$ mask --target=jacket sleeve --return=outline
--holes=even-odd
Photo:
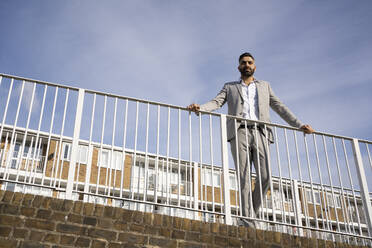
[[[285,104],[281,102],[279,98],[275,95],[270,85],[268,85],[270,97],[270,107],[282,118],[289,124],[294,127],[298,127],[299,128],[303,125],[301,121],[293,114]]]
[[[225,84],[223,88],[221,90],[217,95],[217,96],[210,101],[206,103],[201,105],[200,108],[201,111],[209,111],[207,112],[213,111],[220,108],[221,107],[226,103],[227,99],[227,93],[228,89],[227,88],[227,84]]]

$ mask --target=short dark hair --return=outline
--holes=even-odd
[[[251,53],[247,52],[244,53],[239,56],[239,64],[241,60],[243,57],[251,57],[254,61],[255,59]]]

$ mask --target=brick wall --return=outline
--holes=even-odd
[[[141,247],[267,247],[354,247],[349,245],[314,239],[302,238],[274,232],[258,230],[215,223],[207,223],[163,215],[140,212],[76,201],[64,200],[36,195],[17,193],[6,191],[0,191],[0,247],[25,247],[29,248],[36,247],[88,247],[92,248]]]

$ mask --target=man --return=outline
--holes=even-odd
[[[269,187],[270,173],[268,166],[268,158],[266,149],[269,143],[273,143],[273,136],[270,128],[263,125],[256,125],[252,122],[236,120],[229,118],[227,121],[227,137],[230,144],[235,166],[239,170],[242,210],[242,215],[246,217],[256,217],[263,200],[265,197]],[[270,122],[269,111],[269,106],[292,126],[299,128],[308,134],[314,132],[311,126],[302,124],[295,116],[275,95],[268,82],[258,80],[253,76],[256,69],[255,60],[253,56],[249,53],[243,53],[239,58],[239,64],[238,69],[241,73],[241,77],[240,81],[226,83],[222,89],[214,99],[202,105],[194,104],[190,104],[187,108],[192,111],[213,111],[219,108],[227,102],[228,106],[228,115],[236,116],[241,118],[266,122]],[[254,190],[250,199],[251,188],[250,181],[251,162],[253,162],[257,176]],[[242,223],[247,226],[252,226],[252,223],[242,219]],[[250,209],[250,202],[251,202],[253,209]]]

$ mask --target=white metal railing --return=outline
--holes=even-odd
[[[43,194],[51,194],[56,190],[58,197],[95,202],[145,211],[150,211],[209,221],[221,221],[228,224],[239,224],[241,219],[256,221],[258,228],[287,232],[305,236],[315,234],[319,237],[351,243],[365,243],[371,241],[371,182],[366,180],[372,175],[371,150],[372,142],[318,132],[305,136],[300,130],[282,125],[247,120],[227,115],[207,112],[197,115],[182,107],[55,84],[8,75],[0,74],[0,178],[4,189],[23,191],[40,189]],[[232,119],[238,127],[239,122],[255,126],[249,130],[245,125],[245,131],[257,134],[271,129],[275,140],[271,145],[267,137],[262,141],[266,150],[270,177],[268,194],[261,198],[263,203],[256,216],[251,212],[243,214],[242,210],[241,179],[239,175],[239,167],[235,168],[227,140],[226,119]],[[244,178],[251,187],[260,181],[260,173],[253,172]],[[252,206],[252,197],[249,193],[249,205]],[[246,153],[247,158],[256,154]]]

